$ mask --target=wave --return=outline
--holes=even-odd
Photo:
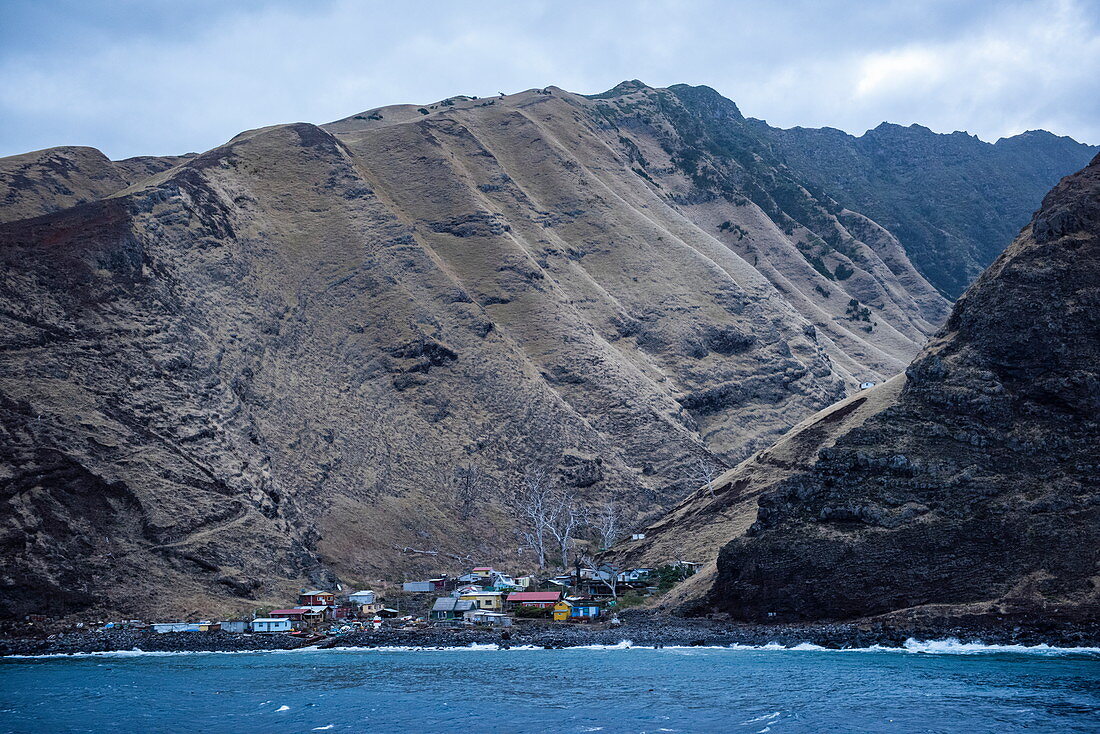
[[[346,646],[321,649],[315,646],[292,649],[263,650],[203,651],[144,651],[136,648],[131,650],[41,654],[29,655],[10,655],[0,659],[65,659],[107,657],[150,657],[192,655],[280,654],[335,653],[456,652],[491,652],[575,650],[610,651],[633,650],[674,651],[762,651],[851,653],[892,653],[946,655],[1004,654],[1059,655],[1076,654],[1100,655],[1100,647],[1059,647],[1042,643],[1035,645],[1009,644],[988,644],[977,642],[963,642],[955,638],[924,641],[910,638],[900,647],[877,645],[854,648],[832,648],[806,642],[794,645],[786,645],[775,642],[757,645],[736,643],[727,645],[637,645],[625,639],[613,644],[592,644],[553,648],[528,644],[503,647],[495,643],[474,643],[463,646],[436,647],[426,646],[388,646],[366,647]]]

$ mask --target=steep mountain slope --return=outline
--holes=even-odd
[[[776,129],[754,120],[754,129],[771,143],[776,153],[800,179],[829,192],[837,201],[870,217],[897,237],[918,271],[949,298],[956,298],[987,267],[1031,216],[1042,196],[1063,176],[1084,166],[1100,149],[1043,131],[1030,131],[989,144],[964,133],[936,134],[921,125],[902,126],[884,123],[857,138],[835,129]]]
[[[692,484],[698,464],[732,465],[867,379],[882,379],[903,368],[946,314],[946,303],[913,268],[895,239],[874,222],[803,186],[744,131],[736,108],[708,90],[656,90],[629,82],[594,100],[552,88],[490,100],[455,98],[430,106],[375,109],[326,126],[294,124],[249,131],[198,157],[104,163],[92,154],[60,179],[43,163],[13,184],[21,202],[0,230],[0,467],[0,546],[7,560],[0,581],[3,614],[90,609],[139,614],[173,614],[282,600],[299,583],[349,582],[461,567],[470,560],[530,564],[508,504],[528,468],[544,468],[584,506],[614,499],[636,520],[672,506]],[[25,217],[87,198],[86,203],[30,218]]]
[[[136,182],[185,160],[188,156],[144,156],[112,162],[97,149],[86,147],[66,146],[0,158],[0,222],[14,221],[56,211],[110,195]]]
[[[631,549],[634,554],[667,552],[677,537],[707,536],[696,549],[713,551],[717,537],[733,538],[720,550],[716,568],[683,589],[673,603],[728,612],[739,618],[843,619],[918,607],[924,613],[981,612],[1071,618],[1094,617],[1100,604],[1096,581],[1100,567],[1100,484],[1096,482],[1100,437],[1100,155],[1088,167],[1058,184],[1025,230],[958,303],[945,327],[900,378],[818,414],[781,442],[719,479],[716,497],[702,491],[651,530],[652,537]]]
[[[706,87],[679,86],[659,91],[636,82],[627,82],[596,98],[592,105],[608,134],[609,145],[618,145],[636,172],[654,185],[673,204],[755,268],[819,330],[833,348],[830,354],[836,366],[862,381],[892,375],[905,366],[894,361],[922,345],[926,337],[946,316],[947,304],[913,268],[895,239],[872,221],[842,207],[822,192],[811,192],[789,173],[747,126],[736,105]]]

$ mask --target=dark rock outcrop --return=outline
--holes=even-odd
[[[759,498],[756,521],[720,551],[715,582],[704,604],[743,619],[843,619],[918,607],[949,613],[969,610],[1094,618],[1100,607],[1100,389],[1100,155],[1086,169],[1063,180],[1046,198],[1029,226],[959,301],[946,325],[909,367],[901,394],[873,416],[821,449],[811,465],[792,472]]]

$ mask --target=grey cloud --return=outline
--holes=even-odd
[[[431,101],[458,93],[483,95],[553,84],[583,92],[601,91],[628,77],[654,84],[706,83],[735,100],[745,113],[780,125],[833,126],[858,134],[884,120],[902,123],[919,122],[939,131],[964,129],[987,140],[1039,126],[1089,142],[1100,142],[1100,23],[1096,6],[1086,0],[1041,0],[1034,2],[680,2],[644,2],[417,3],[201,3],[196,14],[169,16],[164,4],[123,3],[132,12],[94,13],[87,3],[53,23],[46,11],[7,14],[0,56],[0,156],[58,144],[92,144],[114,157],[208,149],[246,128],[298,120],[323,122],[381,104]]]

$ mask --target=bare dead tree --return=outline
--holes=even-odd
[[[549,474],[543,468],[531,467],[526,470],[512,499],[513,508],[520,523],[519,533],[525,547],[535,552],[539,569],[546,567],[549,528],[554,510],[555,500]]]
[[[605,551],[617,542],[622,532],[623,518],[617,505],[612,501],[608,501],[594,513],[591,523],[598,535],[601,550]]]
[[[480,467],[471,461],[467,461],[454,470],[451,482],[451,487],[458,505],[459,519],[468,520],[474,513],[478,504],[488,496],[492,489],[492,482],[490,476]]]
[[[695,485],[702,485],[710,496],[715,496],[715,483],[718,478],[723,472],[724,468],[706,457],[699,457],[696,461],[691,470],[689,478]]]
[[[560,488],[553,488],[551,494],[552,510],[547,528],[553,538],[557,541],[560,552],[562,566],[567,569],[570,562],[569,549],[575,533],[584,523],[583,513],[576,503],[572,493]]]

